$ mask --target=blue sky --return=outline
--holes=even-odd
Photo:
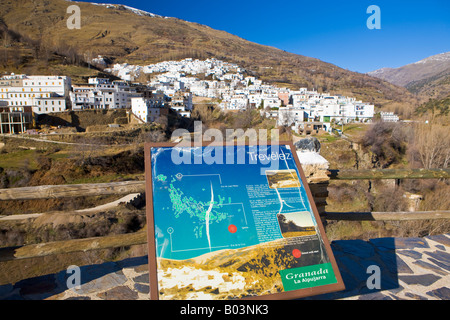
[[[295,0],[284,1],[262,0],[231,0],[225,1],[203,0],[182,1],[178,0],[112,0],[95,2],[120,3],[157,14],[178,18],[207,25],[215,29],[226,31],[250,41],[279,48],[286,51],[316,58],[350,70],[364,73],[383,67],[399,67],[436,54],[450,51],[450,0],[444,0],[369,0],[337,0],[333,1]],[[381,11],[381,30],[369,30],[365,24],[370,15],[365,12],[370,5],[377,5]]]

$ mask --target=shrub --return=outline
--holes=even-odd
[[[369,198],[369,202],[372,209],[372,211],[379,212],[394,212],[407,211],[408,204],[405,198],[403,197],[404,193],[403,189],[399,188],[378,188],[380,189],[375,196]]]
[[[406,152],[406,142],[407,138],[400,125],[391,123],[379,122],[373,124],[363,137],[361,143],[364,149],[371,151],[376,158],[375,162],[379,167],[386,168],[395,163],[399,163]]]

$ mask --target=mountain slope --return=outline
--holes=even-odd
[[[147,14],[125,6],[117,5],[96,5],[88,3],[75,3],[81,10],[81,29],[67,29],[66,22],[70,15],[66,13],[67,7],[75,2],[61,0],[0,0],[0,17],[7,27],[40,48],[77,60],[88,61],[100,54],[115,63],[148,64],[168,60],[176,60],[189,57],[203,59],[212,57],[238,64],[262,80],[293,88],[297,88],[301,86],[353,96],[388,110],[394,106],[409,115],[417,104],[417,99],[406,90],[376,78],[342,69],[336,66],[316,59],[290,53],[274,48],[253,43],[223,31],[215,30],[206,26],[177,19]]]
[[[397,85],[405,87],[411,92],[427,96],[433,98],[441,98],[450,95],[450,52],[447,52],[432,56],[417,62],[397,68],[384,68],[370,72],[367,74],[390,82]]]

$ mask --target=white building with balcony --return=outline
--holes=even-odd
[[[9,106],[28,106],[32,107],[33,112],[37,114],[66,111],[68,107],[66,104],[66,99],[69,95],[71,85],[71,81],[70,77],[62,76],[36,76],[18,75],[10,74],[12,75],[0,77],[0,100],[6,101]]]
[[[131,98],[141,96],[138,92],[125,81],[114,81],[110,82],[109,79],[101,78],[90,78],[87,85],[73,85],[70,94],[70,99],[72,103],[72,110],[95,109],[114,109],[131,108]]]
[[[156,122],[167,122],[168,109],[164,102],[157,99],[140,97],[131,98],[131,110],[133,114],[143,122],[147,123]]]
[[[293,107],[292,105],[289,105],[285,107],[280,107],[278,110],[278,114],[277,125],[280,126],[291,126],[296,127],[298,126],[300,122],[304,122],[306,118],[306,112],[302,109]]]

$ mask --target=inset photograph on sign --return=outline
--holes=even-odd
[[[251,161],[250,156],[255,154],[254,147],[244,146],[247,157],[245,164],[224,161],[237,153],[237,146],[224,146],[218,147],[225,160],[206,163],[200,158],[206,147],[176,147],[172,145],[146,145],[147,207],[151,298],[164,300],[179,299],[287,299],[328,292],[342,290],[343,283],[308,188],[304,178],[292,145],[282,144],[257,149],[265,156],[258,156],[258,162]],[[259,162],[259,159],[271,159],[271,163]],[[172,159],[184,159],[180,163]],[[281,161],[276,155],[282,155]],[[307,288],[318,288],[312,291]]]
[[[298,188],[300,185],[299,179],[295,170],[266,170],[266,174],[270,189],[281,188]]]
[[[288,238],[306,236],[312,235],[316,234],[316,230],[310,213],[305,211],[303,212],[296,212],[290,213],[278,214],[278,220],[282,234],[284,238]]]

